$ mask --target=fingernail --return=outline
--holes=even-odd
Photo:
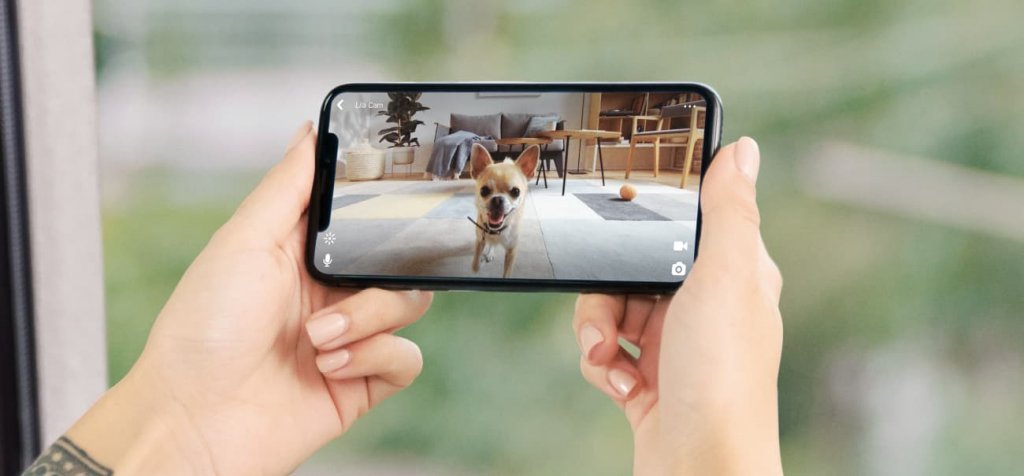
[[[592,351],[596,346],[604,341],[604,337],[597,328],[590,324],[585,324],[580,331],[580,343],[584,354],[590,360]]]
[[[320,355],[316,357],[316,364],[321,373],[329,373],[340,369],[346,365],[351,359],[351,352],[346,349],[342,349],[336,351]]]
[[[629,373],[620,369],[614,368],[609,371],[608,376],[609,382],[616,391],[623,397],[628,397],[637,384],[637,380]]]
[[[759,164],[760,160],[758,143],[749,137],[744,136],[740,138],[736,145],[735,156],[735,162],[740,171],[749,178],[752,182],[756,183],[759,171]]]
[[[300,126],[294,134],[288,145],[287,149],[291,149],[301,141],[311,131],[312,125],[312,121],[306,120]]]
[[[324,344],[340,336],[348,329],[349,323],[349,319],[344,315],[337,313],[333,313],[316,317],[309,320],[306,325],[306,329],[312,343],[316,346]]]

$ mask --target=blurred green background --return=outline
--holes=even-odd
[[[140,351],[153,318],[192,258],[281,152],[295,126],[316,115],[322,97],[335,84],[354,81],[501,80],[558,81],[693,80],[713,85],[724,99],[726,141],[748,134],[760,140],[763,158],[759,189],[765,239],[787,282],[782,303],[786,338],[779,384],[783,459],[789,474],[1020,474],[1024,469],[1024,315],[1024,132],[1024,6],[1017,0],[695,2],[546,0],[499,3],[446,0],[415,1],[95,1],[110,380],[121,378]],[[430,314],[406,332],[425,353],[425,373],[409,390],[389,401],[301,468],[299,474],[629,474],[632,447],[628,428],[616,407],[582,381],[570,324],[573,295],[456,293],[439,295]]]

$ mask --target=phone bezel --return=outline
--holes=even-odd
[[[685,279],[670,282],[654,281],[615,281],[503,278],[398,276],[352,275],[323,274],[315,265],[315,247],[323,206],[321,200],[325,189],[333,191],[333,184],[327,188],[328,181],[333,182],[336,157],[336,146],[330,158],[324,150],[329,133],[331,109],[336,96],[343,93],[363,92],[369,93],[406,92],[532,92],[601,93],[642,91],[647,92],[692,92],[702,95],[707,103],[704,143],[699,183],[697,215],[694,243],[694,262],[697,258],[701,234],[702,214],[700,203],[700,195],[705,174],[721,144],[722,105],[719,95],[710,87],[701,83],[681,82],[648,82],[610,83],[592,82],[570,83],[517,83],[485,82],[431,83],[410,82],[406,83],[354,83],[339,85],[330,91],[323,102],[319,116],[315,171],[309,206],[305,256],[306,269],[315,280],[332,286],[366,288],[375,287],[396,289],[499,291],[641,293],[650,294],[671,293],[678,289]],[[325,213],[331,213],[329,205]]]

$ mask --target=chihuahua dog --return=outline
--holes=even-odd
[[[477,211],[476,232],[477,237],[472,269],[474,273],[478,272],[481,259],[489,263],[493,258],[494,248],[501,245],[505,250],[503,277],[508,279],[514,265],[524,206],[526,202],[529,179],[533,176],[540,154],[539,146],[534,145],[524,150],[514,162],[508,159],[496,164],[487,150],[479,144],[474,144],[471,153],[471,174],[476,182],[476,197],[475,202]]]

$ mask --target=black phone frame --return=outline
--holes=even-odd
[[[322,283],[340,287],[401,289],[534,292],[585,292],[663,294],[675,292],[686,278],[677,282],[661,281],[625,281],[501,278],[404,276],[356,275],[342,275],[326,274],[317,269],[314,262],[317,233],[323,216],[330,213],[337,148],[336,140],[330,140],[329,128],[334,98],[341,93],[436,92],[477,93],[481,92],[540,93],[605,93],[628,92],[693,93],[701,95],[707,104],[700,176],[701,184],[715,154],[721,146],[722,126],[722,105],[719,95],[710,87],[701,83],[687,82],[645,82],[611,83],[593,82],[547,83],[464,82],[446,83],[408,82],[404,83],[354,83],[339,85],[329,92],[322,104],[318,120],[315,171],[308,212],[308,224],[304,262],[308,271],[313,278]],[[699,187],[694,249],[694,262],[698,254],[702,224],[702,214],[699,197],[703,187]]]

